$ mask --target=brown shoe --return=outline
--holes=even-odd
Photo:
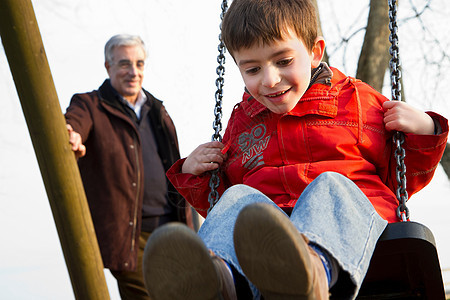
[[[144,250],[143,267],[145,285],[152,300],[175,300],[179,299],[188,300],[206,299],[211,300],[217,299],[232,300],[237,299],[232,276],[223,260],[210,252],[195,232],[183,224],[179,223],[170,223],[155,230],[150,237]]]
[[[327,277],[321,261],[317,254],[307,245],[307,240],[295,227],[290,221],[288,217],[270,205],[262,203],[257,203],[245,207],[238,216],[234,231],[234,241],[236,254],[240,264],[246,276],[260,291],[266,300],[277,299],[297,299],[318,300],[329,299]]]

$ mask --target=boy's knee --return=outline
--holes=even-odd
[[[331,171],[327,171],[327,172],[322,173],[313,181],[322,182],[333,182],[337,183],[339,182],[348,181],[349,179],[343,175],[339,173]]]
[[[333,194],[335,194],[339,191],[346,193],[351,193],[351,191],[360,191],[356,184],[345,176],[341,174],[336,172],[329,171],[321,174],[311,183],[311,188],[325,191],[325,190],[329,191]]]
[[[264,202],[271,201],[270,199],[258,190],[254,188],[244,184],[238,184],[232,186],[225,191],[221,197],[221,201],[224,200],[231,205],[231,203],[239,203],[243,205],[247,202],[247,204],[255,202]]]
[[[224,194],[227,193],[245,192],[246,191],[254,190],[255,189],[247,185],[243,184],[237,184],[230,187],[226,190]]]
[[[261,193],[258,190],[247,185],[243,184],[237,184],[230,187],[223,193],[222,197],[226,197],[239,198],[245,197],[249,195]]]

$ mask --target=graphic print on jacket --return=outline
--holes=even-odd
[[[258,124],[252,128],[250,132],[245,132],[241,134],[238,138],[238,142],[240,149],[243,153],[242,162],[243,167],[248,169],[252,169],[256,167],[264,164],[263,155],[263,151],[266,149],[270,139],[270,135],[265,136],[267,131],[265,124]]]

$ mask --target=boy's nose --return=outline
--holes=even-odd
[[[273,87],[280,82],[281,78],[279,71],[275,68],[270,67],[265,70],[263,78],[262,85],[269,88]]]

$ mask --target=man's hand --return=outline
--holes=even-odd
[[[72,126],[68,124],[66,124],[67,130],[68,128],[69,138],[69,142],[72,146],[72,150],[73,150],[75,154],[77,159],[84,156],[86,153],[86,148],[82,141],[81,135],[73,130]]]

